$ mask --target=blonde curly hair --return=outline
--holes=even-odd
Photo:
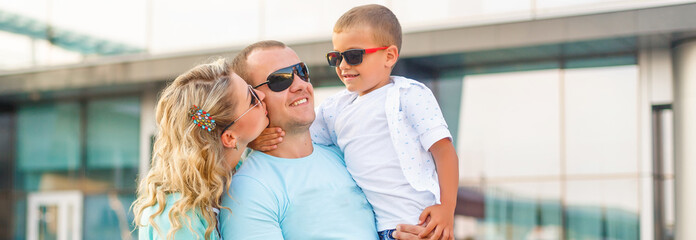
[[[222,127],[232,122],[236,104],[229,90],[232,74],[229,63],[224,59],[219,59],[211,63],[199,65],[179,76],[162,91],[156,109],[156,120],[158,132],[154,144],[151,167],[146,177],[142,179],[138,186],[137,197],[132,206],[134,210],[136,227],[149,224],[155,228],[159,235],[163,236],[154,219],[164,212],[167,194],[180,193],[181,198],[172,205],[169,216],[172,228],[167,234],[167,239],[171,239],[176,232],[185,224],[192,231],[191,220],[187,215],[187,211],[198,211],[208,223],[204,238],[208,240],[218,224],[211,208],[221,208],[220,196],[229,187],[233,168],[224,158],[224,148],[221,142]],[[188,112],[195,105],[208,112],[218,126],[210,132],[195,125]],[[150,216],[147,222],[141,222],[145,209],[158,205],[155,213]]]

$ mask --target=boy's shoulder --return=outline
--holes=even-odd
[[[402,88],[408,88],[417,87],[414,89],[430,89],[422,83],[418,81],[408,78],[401,76],[392,76],[390,77],[395,86],[395,87]]]
[[[394,84],[394,89],[397,90],[396,94],[400,100],[399,101],[401,105],[407,105],[412,102],[425,98],[434,98],[432,91],[426,85],[421,82],[411,79],[405,77],[397,76],[391,76],[392,81]]]
[[[322,102],[319,107],[319,109],[323,109],[324,111],[329,110],[337,110],[342,108],[346,104],[350,103],[353,99],[357,97],[357,94],[351,92],[346,89],[344,89],[328,97],[324,100]]]
[[[349,98],[356,94],[351,92],[346,89],[344,89],[330,96],[324,100],[324,102],[331,103],[342,100],[346,98]]]

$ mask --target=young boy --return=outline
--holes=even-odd
[[[338,146],[344,152],[346,167],[356,182],[362,189],[374,210],[380,239],[394,239],[392,234],[399,223],[426,225],[419,235],[422,239],[427,236],[433,239],[453,239],[453,222],[458,180],[458,161],[445,120],[432,93],[425,85],[413,80],[397,76],[390,76],[392,68],[397,62],[401,45],[401,28],[397,18],[387,7],[373,4],[353,8],[340,17],[334,27],[332,39],[334,50],[326,55],[330,66],[334,66],[337,74],[347,89],[326,99],[317,110],[316,118],[310,129],[312,140],[318,144]],[[282,141],[282,132],[269,129],[250,148],[264,151],[273,149],[275,143]]]
[[[435,239],[452,239],[454,214],[458,180],[458,161],[445,120],[431,91],[419,82],[399,76],[390,76],[393,67],[397,62],[401,45],[401,28],[397,18],[387,7],[374,4],[356,7],[343,14],[335,24],[332,37],[334,50],[326,55],[330,66],[334,66],[337,74],[347,89],[325,100],[317,110],[317,117],[310,129],[313,141],[320,144],[336,144],[344,153],[347,168],[374,208],[380,239],[393,239],[391,234],[399,223],[428,224],[419,237],[424,237],[432,233]]]

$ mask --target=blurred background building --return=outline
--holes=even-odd
[[[455,228],[457,239],[622,239],[696,239],[696,176],[696,138],[696,1],[676,0],[473,0],[291,1],[269,0],[229,1],[215,0],[189,1],[139,0],[102,1],[70,0],[0,0],[0,223],[0,239],[126,239],[137,237],[129,207],[135,198],[136,180],[148,170],[154,131],[154,108],[158,92],[179,74],[216,56],[233,57],[243,47],[258,40],[275,39],[288,43],[310,67],[318,102],[343,86],[325,60],[325,52],[332,50],[331,37],[333,23],[348,9],[366,3],[380,3],[392,9],[403,24],[404,40],[401,58],[393,73],[424,81],[436,95],[453,134],[460,160],[460,187]]]

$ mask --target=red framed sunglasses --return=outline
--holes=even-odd
[[[363,55],[366,54],[373,53],[379,50],[387,49],[389,47],[378,47],[380,48],[358,49],[350,49],[343,52],[334,51],[328,52],[326,56],[329,65],[333,67],[340,65],[342,60],[345,59],[346,63],[353,66],[361,64],[363,60]]]

